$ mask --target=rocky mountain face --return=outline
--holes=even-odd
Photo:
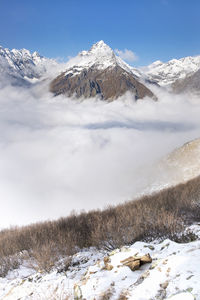
[[[196,56],[194,57],[187,57],[179,59],[173,59],[165,63],[164,63],[160,61],[156,61],[150,65],[141,69],[146,75],[149,79],[156,81],[160,86],[169,86],[173,84],[178,80],[186,78],[189,74],[193,74],[199,70],[200,68],[200,56]]]
[[[4,48],[0,46],[0,82],[3,86],[8,83],[14,85],[28,85],[35,82],[39,79],[46,75],[50,68],[56,67],[57,63],[54,60],[42,57],[37,52],[31,53],[27,49],[17,50],[15,49],[11,50]]]
[[[173,92],[178,93],[189,93],[193,94],[200,95],[200,68],[199,70],[189,75],[182,79],[177,80],[172,84],[172,88]]]
[[[114,100],[128,91],[134,93],[136,99],[141,99],[147,96],[155,98],[152,92],[143,84],[140,71],[131,67],[121,59],[115,55],[114,51],[102,41],[101,41],[92,46],[92,48],[88,51],[83,51],[76,57],[69,61],[67,65],[67,70],[54,79],[51,83],[50,87],[50,91],[56,95],[63,94],[69,96],[82,97],[86,98],[98,96],[102,99],[109,100]]]

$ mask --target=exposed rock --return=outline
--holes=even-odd
[[[200,70],[196,71],[198,72],[192,73],[192,74],[187,76],[183,79],[178,80],[176,81],[172,84],[172,88],[175,93],[189,93],[200,94]]]
[[[50,85],[50,91],[56,95],[63,94],[67,96],[74,96],[77,98],[83,97],[84,98],[88,98],[97,96],[101,99],[109,100],[111,101],[121,96],[128,91],[134,94],[136,100],[144,98],[146,96],[157,99],[145,85],[145,80],[139,71],[131,67],[123,61],[120,57],[116,56],[112,49],[102,41],[101,41],[92,46],[92,48],[88,51],[83,51],[75,58],[68,62],[66,71],[61,74],[52,81]]]
[[[153,245],[144,245],[144,248],[148,248],[153,251],[155,248]]]
[[[110,257],[106,256],[105,258],[104,256],[104,264],[109,263],[111,261]]]
[[[106,256],[105,258],[104,256],[104,265],[106,265],[102,268],[109,271],[113,269],[113,267],[110,263],[111,261],[110,257]]]
[[[151,263],[152,261],[152,259],[149,254],[147,254],[145,255],[140,258],[141,264],[142,266],[142,264]]]
[[[111,264],[107,263],[106,262],[104,269],[108,271],[110,271],[114,268],[113,267]]]
[[[147,263],[151,263],[152,261],[152,259],[149,254],[139,257],[140,256],[132,256],[125,259],[121,261],[120,261],[124,266],[128,266],[132,271],[134,271],[140,268],[140,266]]]
[[[135,99],[141,99],[147,96],[155,98],[152,92],[145,86],[136,79],[129,73],[123,69],[119,66],[109,67],[104,70],[98,70],[93,67],[89,69],[84,69],[81,73],[74,76],[72,72],[66,75],[63,73],[51,82],[50,89],[55,95],[64,94],[68,96],[74,96],[78,98],[82,97],[87,98],[98,96],[102,99],[109,100],[113,100],[123,95],[128,91],[132,92],[135,96]]]
[[[166,281],[165,282],[160,284],[160,286],[162,289],[166,289],[168,287],[169,283],[170,282]]]

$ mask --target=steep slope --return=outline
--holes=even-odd
[[[199,95],[200,93],[200,70],[197,71],[197,72],[190,74],[184,78],[182,79],[180,79],[174,82],[172,85],[173,92],[178,93],[190,93]]]
[[[174,186],[178,184],[183,183],[196,177],[200,175],[200,139],[196,139],[191,141],[176,149],[168,155],[161,160],[158,164],[152,166],[150,171],[149,182],[147,186],[144,190],[144,194],[148,194],[149,192],[153,192],[170,186]]]
[[[11,50],[4,48],[0,46],[0,76],[1,86],[6,84],[21,85],[27,85],[32,82],[34,82],[46,75],[50,68],[56,67],[57,65],[56,61],[51,59],[45,58],[41,56],[36,52],[32,53],[26,49],[18,50],[15,49]]]
[[[55,95],[64,94],[68,96],[84,97],[86,98],[98,95],[101,99],[110,100],[116,99],[118,97],[129,91],[134,93],[136,99],[144,98],[145,96],[154,97],[153,93],[140,81],[139,77],[141,76],[140,72],[126,64],[123,60],[116,56],[113,50],[102,41],[100,41],[92,46],[91,50],[81,52],[78,56],[69,61],[67,65],[67,70],[61,74],[51,82],[50,89]]]
[[[175,150],[170,154],[168,156],[163,162],[166,167],[173,176],[172,178],[175,182],[176,183],[183,182],[191,179],[200,175],[200,139],[196,139],[194,140],[189,142],[185,144],[181,147]]]
[[[173,84],[176,80],[185,78],[188,74],[194,73],[198,70],[200,69],[200,56],[196,56],[192,57],[190,56],[185,58],[177,59],[173,59],[165,63],[164,63],[160,61],[156,61],[150,65],[141,69],[150,79],[154,80],[161,86],[167,86]]]
[[[92,248],[85,250],[74,255],[68,267],[66,262],[63,259],[63,267],[59,270],[54,269],[49,274],[34,270],[31,266],[31,262],[25,260],[22,266],[13,271],[5,278],[0,278],[0,298],[6,300],[19,299],[23,300],[28,299],[38,300],[45,299],[66,299],[70,300],[75,299],[100,300],[104,299],[145,300],[149,299],[200,300],[200,266],[199,262],[200,248],[200,242],[199,238],[196,241],[184,244],[174,242],[168,239],[161,243],[155,242],[150,243],[137,242],[130,246],[123,247],[114,250],[110,252],[106,251],[98,251]],[[153,263],[147,263],[143,265],[137,270],[132,270],[128,265],[124,265],[122,261],[143,256],[148,257],[149,253]],[[189,227],[187,232],[196,233],[199,237],[200,231],[199,225]]]

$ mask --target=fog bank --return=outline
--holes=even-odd
[[[149,99],[142,100],[135,102],[129,93],[116,101],[109,103],[94,99],[79,101],[62,97],[54,97],[50,94],[45,86],[37,86],[30,89],[7,87],[0,90],[0,195],[2,203],[0,214],[0,227],[25,224],[48,219],[53,219],[67,215],[73,210],[79,211],[83,209],[102,208],[110,204],[115,204],[132,199],[142,192],[148,186],[152,171],[152,166],[162,157],[184,143],[200,136],[200,103],[198,99],[184,96],[175,96],[159,91],[159,101],[155,102]]]

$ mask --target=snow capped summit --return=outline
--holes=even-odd
[[[189,74],[197,71],[200,67],[200,56],[193,56],[195,57],[188,56],[190,57],[186,57],[179,59],[173,59],[165,63],[164,63],[160,61],[156,61],[145,68],[143,70],[150,79],[157,81],[159,85],[164,86],[170,85],[171,84],[175,82],[176,80],[184,78]]]
[[[74,73],[79,73],[83,68],[87,68],[91,67],[95,65],[98,69],[103,69],[109,66],[116,64],[116,60],[114,52],[111,48],[102,41],[100,41],[93,45],[89,51],[85,51],[85,50],[81,52],[75,57],[70,60],[67,64],[66,68],[70,70],[66,72],[66,76],[71,70],[69,69],[73,68]]]
[[[113,51],[103,40],[100,40],[100,41],[94,44],[89,51],[92,53],[101,52],[101,53],[103,52],[107,52],[107,54],[111,53],[112,55]]]
[[[126,63],[118,56],[117,56],[111,48],[101,40],[93,45],[92,46],[89,51],[82,51],[75,57],[69,60],[67,64],[66,63],[67,72],[66,70],[66,75],[72,72],[73,70],[73,75],[80,73],[85,67],[87,69],[94,66],[96,69],[103,70],[109,67],[114,67],[118,65],[119,66],[128,72],[134,74],[134,76],[139,77],[141,76],[141,72],[138,70],[130,66]]]
[[[70,96],[74,95],[77,97],[94,97],[98,95],[103,99],[115,99],[128,91],[133,92],[136,99],[143,98],[146,96],[153,97],[153,94],[140,80],[142,81],[141,74],[139,71],[133,68],[123,61],[120,57],[116,56],[113,50],[101,40],[95,44],[87,51],[83,51],[69,61],[66,65],[66,71],[52,81],[50,89],[55,95],[64,94]]]

